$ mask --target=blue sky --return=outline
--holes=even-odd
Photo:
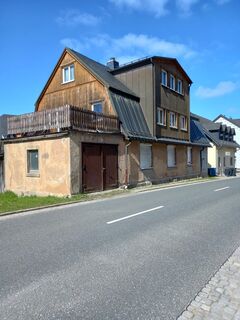
[[[191,111],[212,119],[221,113],[234,118],[240,118],[240,22],[239,18],[240,6],[240,0],[132,0],[53,1],[2,1],[0,5],[0,28],[1,48],[0,53],[1,69],[0,86],[1,90],[0,113],[19,114],[34,111],[34,104],[54,67],[65,46],[70,47],[104,64],[113,55],[121,63],[151,55],[157,55],[177,58],[192,80],[193,84],[191,90]]]

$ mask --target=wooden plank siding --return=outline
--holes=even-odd
[[[114,110],[111,104],[107,90],[103,84],[98,80],[83,66],[77,61],[68,53],[66,53],[49,82],[45,91],[36,106],[36,111],[42,111],[42,110],[54,108],[65,105],[67,104],[86,109],[91,111],[92,103],[101,101],[103,105],[103,113],[107,115],[116,115]],[[74,63],[74,81],[66,83],[62,83],[62,73],[63,67]]]
[[[118,118],[114,116],[101,114],[71,106],[68,105],[60,107],[41,111],[12,117],[8,118],[8,135],[14,135],[30,133],[34,133],[50,131],[59,131],[63,129],[71,128],[84,131],[90,131],[111,132],[116,133],[120,132],[120,124]]]
[[[167,122],[166,126],[163,126],[156,124],[156,137],[168,137],[176,139],[186,140],[190,139],[189,117],[190,113],[189,96],[189,84],[183,75],[179,70],[175,64],[165,64],[161,61],[162,62],[155,62],[155,94],[156,114],[157,112],[157,107],[161,108],[166,109],[167,115]],[[161,73],[162,69],[166,71],[168,75],[168,87],[169,85],[169,78],[171,73],[175,78],[175,85],[178,78],[179,79],[182,80],[183,89],[183,93],[182,95],[174,91],[167,87],[161,85]],[[170,111],[177,113],[178,128],[174,129],[169,127],[170,117]],[[179,124],[180,115],[186,116],[188,121],[188,128],[187,132],[180,129],[180,122]]]

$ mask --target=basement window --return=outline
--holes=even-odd
[[[28,174],[38,174],[39,172],[39,153],[37,149],[33,150],[27,150],[27,170]]]
[[[74,66],[73,64],[68,66],[67,66],[62,69],[63,83],[67,83],[73,81],[74,81]]]

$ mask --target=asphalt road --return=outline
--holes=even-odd
[[[234,178],[195,185],[135,194],[130,196],[79,204],[36,212],[0,218],[0,320],[69,319],[122,319],[159,319],[163,320],[175,319],[231,254],[240,244],[240,178]]]

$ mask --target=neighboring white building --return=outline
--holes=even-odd
[[[234,139],[240,146],[240,119],[236,119],[228,118],[227,117],[223,115],[219,115],[214,121],[216,123],[221,123],[225,125],[230,126],[235,129],[235,135]],[[236,153],[235,155],[236,159],[235,166],[239,171],[240,169],[240,148],[238,148]]]

